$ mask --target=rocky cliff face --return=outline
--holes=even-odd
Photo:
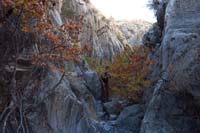
[[[200,48],[199,41],[200,37],[199,30],[199,24],[200,20],[198,19],[200,4],[199,0],[164,0],[157,3],[156,1],[156,13],[158,22],[144,35],[143,43],[151,49],[149,57],[157,60],[157,62],[154,66],[150,77],[153,82],[152,86],[145,91],[143,98],[143,104],[135,105],[126,108],[120,115],[117,120],[115,127],[115,132],[118,133],[122,132],[159,133],[199,133],[200,131],[199,125],[200,121],[199,113],[200,109],[199,101],[200,87],[200,81],[199,48]]]
[[[143,42],[142,43],[142,38],[144,35],[149,29],[152,25],[150,22],[146,22],[141,20],[135,20],[131,21],[118,21],[117,24],[122,32],[126,39],[130,45],[136,45],[140,44],[140,46]]]
[[[153,48],[151,57],[156,58],[158,62],[154,69],[154,72],[152,73],[152,77],[156,77],[161,80],[158,80],[152,87],[152,95],[147,101],[147,106],[142,123],[140,132],[143,133],[190,133],[188,132],[196,133],[200,132],[199,125],[200,120],[199,113],[199,103],[200,85],[199,74],[200,70],[199,61],[199,47],[200,49],[199,40],[199,23],[200,21],[197,16],[199,15],[200,2],[197,0],[169,0],[160,3],[161,8],[157,12],[158,15],[162,15],[160,11],[165,10],[164,15],[164,21],[160,20],[160,16],[158,16],[158,25],[153,28],[145,37],[146,38],[145,43],[148,44],[152,44]],[[160,31],[159,23],[163,23],[164,29]],[[159,32],[162,34],[161,43],[158,38]],[[150,89],[147,94],[150,95]]]
[[[33,133],[73,133],[77,133],[81,132],[86,133],[91,132],[104,132],[103,128],[96,122],[97,116],[96,118],[95,103],[95,99],[93,95],[89,90],[92,84],[88,84],[85,79],[90,80],[91,77],[93,82],[98,83],[98,81],[93,80],[99,77],[95,77],[94,72],[85,72],[84,77],[78,77],[75,75],[68,73],[66,78],[64,78],[60,84],[55,88],[54,87],[59,81],[62,74],[56,71],[49,71],[44,75],[46,75],[42,81],[39,86],[39,90],[33,99],[37,105],[36,109],[31,111],[27,114],[27,120],[29,123],[30,128]],[[95,87],[90,89],[96,89]],[[101,86],[96,86],[99,87]]]
[[[151,48],[151,54],[148,56],[157,60],[157,64],[153,67],[153,71],[150,77],[155,83],[145,92],[143,100],[145,104],[136,105],[126,108],[119,116],[112,131],[118,133],[122,132],[161,133],[186,133],[191,132],[196,133],[200,132],[200,130],[198,126],[200,122],[199,112],[200,108],[199,103],[199,84],[199,67],[199,47],[200,49],[199,40],[199,21],[197,16],[199,15],[200,3],[196,0],[164,0],[159,3],[157,10],[157,17],[158,21],[144,37],[144,44]],[[100,37],[96,34],[99,39]]]
[[[68,17],[74,19],[79,15],[83,15],[84,17],[83,33],[80,40],[83,42],[87,42],[91,47],[93,50],[91,54],[91,56],[95,57],[99,57],[99,58],[112,60],[112,58],[116,53],[120,53],[123,50],[124,46],[119,40],[116,35],[109,21],[98,11],[95,8],[90,2],[82,0],[63,0],[62,12],[61,14],[63,18]]]
[[[66,66],[70,69],[63,78],[62,74],[59,71],[42,69],[37,71],[30,69],[24,69],[22,70],[17,68],[17,75],[21,75],[17,78],[21,79],[22,77],[26,79],[29,72],[32,76],[24,88],[23,93],[27,96],[23,98],[23,106],[25,114],[25,125],[28,131],[26,132],[35,133],[97,133],[110,132],[106,131],[104,126],[100,124],[98,114],[104,113],[102,107],[101,102],[99,107],[101,111],[98,113],[98,104],[97,100],[101,98],[101,86],[98,75],[87,67],[80,63],[66,63]],[[69,21],[66,18],[76,19],[77,15],[83,15],[84,19],[83,32],[80,38],[82,42],[88,42],[92,49],[91,56],[111,60],[116,53],[120,53],[124,48],[124,44],[129,44],[119,39],[118,33],[122,34],[121,32],[115,24],[113,20],[106,20],[87,0],[61,0],[54,3],[56,7],[48,11],[52,17],[52,21],[55,26],[61,26],[64,21]],[[1,36],[0,41],[7,44],[14,44],[14,41],[9,39],[7,36],[11,32],[4,27],[0,27],[0,32]],[[15,133],[18,123],[14,117],[10,117],[8,121],[6,132],[11,133]],[[31,45],[29,47],[35,46],[33,38],[32,38],[24,33],[18,33],[17,38],[26,38],[26,42]],[[4,69],[4,65],[1,64],[1,73],[3,73],[0,77],[1,81],[11,73]],[[7,84],[0,82],[1,90],[6,90]],[[1,102],[5,100],[4,96],[1,92]],[[0,122],[0,130],[2,129],[4,123]],[[16,40],[19,45],[25,42],[21,42],[21,40]],[[1,53],[4,53],[5,49],[1,48]],[[1,105],[7,104],[9,103],[1,103]],[[35,96],[31,96],[33,92]],[[3,108],[0,110],[2,114]],[[25,47],[20,49],[26,49]],[[9,51],[13,51],[10,48]]]
[[[27,113],[27,120],[29,124],[30,128],[30,132],[35,133],[83,133],[106,132],[103,128],[97,121],[97,113],[95,107],[96,102],[101,96],[101,86],[98,75],[94,71],[90,70],[87,66],[81,67],[81,64],[68,63],[65,65],[70,66],[69,71],[61,81],[62,75],[59,71],[49,70],[45,72],[40,83],[37,87],[37,92],[32,99],[33,103],[30,104],[38,106],[31,111]],[[85,9],[81,7],[81,8],[77,10],[76,6],[83,6],[84,2],[77,1],[73,3],[75,1],[60,1],[56,3],[57,5],[57,9],[49,11],[52,15],[52,21],[57,25],[62,25],[65,13],[63,13],[63,17],[59,14],[64,11],[61,10],[63,6],[67,6],[65,2],[71,2],[70,9],[74,8],[75,12],[81,12]],[[32,86],[28,86],[25,90],[33,89]],[[30,81],[30,84],[35,84],[31,81]],[[77,16],[73,13],[74,17]],[[115,46],[109,46],[113,48]]]
[[[83,32],[80,40],[83,42],[87,42],[92,48],[93,50],[91,54],[91,56],[95,57],[99,57],[99,58],[112,60],[112,57],[117,53],[121,53],[119,52],[123,51],[125,45],[127,45],[131,46],[131,44],[141,44],[142,42],[142,37],[146,31],[150,28],[151,24],[147,22],[138,21],[126,22],[127,21],[115,22],[113,18],[107,19],[90,3],[90,2],[82,0],[63,0],[63,3],[61,13],[62,16],[64,21],[66,20],[64,18],[68,17],[74,19],[79,15],[83,15],[84,17]]]
[[[164,0],[160,4],[157,12],[158,18],[158,23],[154,25],[150,31],[143,38],[144,44],[151,48],[151,52],[148,58],[153,58],[157,60],[157,64],[153,65],[153,71],[149,77],[155,82],[145,93],[143,99],[143,104],[139,104],[128,107],[122,111],[117,119],[108,130],[99,122],[98,111],[103,110],[101,104],[98,108],[99,103],[98,100],[101,94],[101,87],[98,75],[87,67],[80,64],[72,64],[70,73],[69,71],[60,83],[63,74],[55,70],[45,70],[36,72],[37,81],[30,79],[24,91],[27,97],[23,99],[26,118],[25,121],[30,133],[102,133],[106,132],[115,133],[129,133],[133,132],[148,133],[200,133],[200,116],[200,64],[200,47],[199,43],[200,39],[199,26],[200,21],[198,17],[200,13],[200,2],[197,0]],[[81,39],[90,43],[94,50],[90,55],[99,57],[103,59],[112,59],[114,54],[122,51],[125,43],[118,38],[116,32],[122,34],[119,30],[115,28],[113,21],[104,19],[102,15],[98,13],[88,1],[84,0],[65,0],[58,2],[58,9],[51,12],[54,20],[57,25],[61,25],[66,16],[74,19],[81,14],[85,16],[85,24]],[[12,133],[17,132],[13,129],[16,125],[16,119],[13,117],[9,119],[7,132]],[[6,37],[6,30],[0,27],[1,41],[6,39],[8,44],[13,41]],[[119,104],[114,104],[111,102],[105,105],[109,111],[118,114],[121,110],[113,110],[112,106],[116,105],[119,109]],[[24,72],[19,72],[19,77],[24,77]],[[35,90],[34,96],[30,95],[30,90]],[[5,71],[1,71],[1,79],[6,73]],[[1,88],[6,89],[5,85],[0,82]],[[20,38],[24,37],[24,34],[19,34]],[[2,122],[0,122],[0,128],[2,129]],[[1,100],[5,100],[2,95]]]

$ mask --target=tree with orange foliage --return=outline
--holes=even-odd
[[[1,113],[0,118],[0,125],[3,125],[0,130],[4,133],[6,132],[7,122],[11,115],[18,115],[13,117],[17,120],[16,128],[17,132],[24,133],[28,131],[27,127],[24,121],[26,118],[23,107],[26,97],[24,93],[25,87],[29,81],[32,77],[34,71],[30,71],[28,78],[22,82],[19,83],[19,79],[17,79],[18,70],[18,63],[22,60],[21,55],[24,56],[22,51],[29,51],[26,56],[30,58],[29,60],[33,66],[37,66],[46,68],[55,69],[64,73],[61,79],[53,88],[56,88],[63,78],[65,74],[64,69],[64,61],[78,61],[79,57],[82,53],[82,49],[79,45],[79,41],[78,36],[82,32],[83,16],[81,16],[75,21],[70,20],[66,23],[60,26],[55,24],[51,21],[51,17],[48,11],[56,4],[48,0],[0,0],[0,32],[5,31],[4,33],[1,33],[0,40],[6,40],[4,41],[0,41],[1,45],[0,46],[1,55],[0,63],[1,73],[5,73],[6,76],[8,76],[6,83],[8,82],[7,88],[9,99],[8,104]],[[5,65],[7,69],[4,70]]]
[[[121,54],[116,56],[110,66],[111,68],[111,72],[110,72],[112,76],[111,81],[111,89],[112,87],[114,93],[119,96],[122,97],[136,101],[141,97],[143,89],[149,85],[149,80],[147,80],[147,76],[150,71],[150,65],[155,63],[155,61],[153,60],[148,59],[147,54],[148,56],[148,49],[142,46],[138,46],[133,48],[133,51],[128,49],[126,50]]]
[[[2,23],[10,23],[6,20],[13,16],[17,16],[18,23],[13,28],[20,30],[24,32],[30,33],[34,34],[35,38],[39,41],[45,41],[45,43],[41,43],[37,44],[39,46],[39,50],[37,52],[33,50],[33,58],[34,56],[33,64],[41,65],[44,66],[49,67],[47,66],[51,65],[52,68],[57,68],[56,66],[52,66],[54,64],[58,64],[59,62],[72,60],[74,61],[78,61],[79,56],[81,53],[81,49],[78,45],[79,42],[78,35],[82,32],[83,16],[79,17],[77,22],[75,22],[71,20],[69,20],[69,22],[57,27],[53,24],[51,20],[50,15],[47,11],[52,9],[52,3],[46,0],[2,0],[1,5],[5,10],[9,8],[12,9],[12,14],[11,12],[9,16],[7,15],[3,16],[4,20],[2,20]]]
[[[151,70],[151,65],[155,64],[156,62],[155,60],[149,59],[148,58],[148,53],[149,49],[147,47],[143,46],[137,46],[132,49],[128,47],[125,47],[125,50],[121,53],[115,56],[112,62],[104,60],[103,66],[102,63],[101,65],[99,58],[95,59],[87,56],[85,56],[86,61],[87,61],[91,68],[98,72],[101,76],[105,71],[105,66],[109,66],[109,73],[111,76],[110,80],[110,84],[111,92],[116,96],[135,101],[138,101],[139,99],[142,95],[143,91],[150,83],[150,82],[147,78],[147,76]]]

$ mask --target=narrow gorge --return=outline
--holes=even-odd
[[[117,21],[113,18],[107,18],[88,0],[35,0],[31,1],[27,0],[1,0],[0,5],[0,116],[0,133],[200,133],[200,21],[200,1],[196,0],[150,0],[150,6],[155,12],[157,23],[152,23],[140,20],[135,20],[129,21],[125,20]],[[101,77],[108,67],[111,71],[110,81],[111,80],[109,100],[102,99],[104,84]],[[130,80],[137,80],[134,83]]]

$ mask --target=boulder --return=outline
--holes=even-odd
[[[110,114],[114,114],[117,115],[121,112],[123,108],[122,104],[121,104],[117,101],[113,101],[109,102],[104,103],[103,107],[104,105],[104,110]]]
[[[104,113],[103,107],[103,103],[100,101],[96,101],[95,103],[95,107],[97,114],[100,119],[104,119],[105,111]]]
[[[140,129],[140,127],[144,114],[144,109],[143,105],[135,104],[137,105],[133,105],[125,108],[120,114],[117,120],[116,119],[115,132],[118,133],[122,133],[120,132],[129,133],[139,133]]]
[[[86,82],[86,85],[91,92],[95,98],[96,99],[100,99],[102,94],[102,92],[100,80],[98,74],[96,72],[89,70],[85,72],[84,71],[83,77]]]
[[[166,90],[164,86],[166,85],[162,84],[160,86],[156,86],[159,88],[155,88],[152,99],[151,99],[145,112],[144,119],[142,120],[141,133],[190,133],[188,132],[196,133],[200,132],[200,129],[198,125],[199,123],[198,113],[200,108],[198,107],[196,102],[193,98],[192,95],[185,93],[181,93],[177,94],[177,93]]]

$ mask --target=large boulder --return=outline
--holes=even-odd
[[[113,100],[114,101],[107,102],[103,104],[105,111],[109,113],[109,114],[113,114],[117,115],[121,112],[123,108],[122,104],[117,101]]]
[[[98,74],[96,72],[89,70],[85,72],[84,71],[83,78],[85,79],[86,83],[86,85],[91,92],[94,96],[96,99],[100,99],[102,95],[102,88]]]
[[[141,133],[187,133],[191,132],[194,133],[198,133],[200,130],[199,126],[198,128],[199,121],[198,117],[199,107],[198,107],[196,102],[190,94],[184,93],[178,92],[180,93],[170,92],[172,91],[166,89],[164,84],[167,84],[163,81],[159,81],[159,85],[155,88],[152,99],[151,99],[145,112],[144,118],[142,122],[141,131]]]
[[[118,133],[123,133],[121,132],[128,133],[139,133],[140,129],[140,127],[144,114],[144,109],[143,105],[142,105],[136,104],[138,105],[133,105],[125,108],[120,114],[117,120],[116,119],[115,132]]]

